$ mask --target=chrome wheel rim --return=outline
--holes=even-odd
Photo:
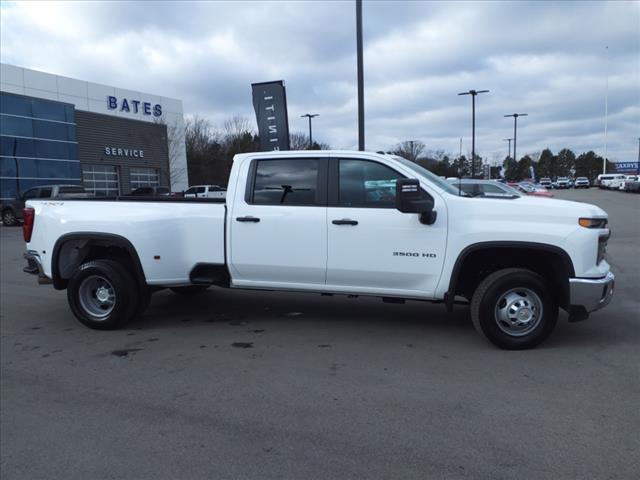
[[[8,211],[3,214],[3,223],[8,224],[13,224],[15,221],[15,217],[11,211]]]
[[[518,337],[526,335],[532,332],[539,324],[543,315],[543,307],[542,302],[537,293],[528,288],[514,288],[501,295],[496,304],[495,313],[495,320],[500,330],[510,336]]]
[[[79,288],[79,297],[80,303],[85,312],[92,316],[102,320],[109,316],[115,307],[116,301],[116,297],[115,290],[111,283],[104,277],[96,275],[91,275],[83,280]]]

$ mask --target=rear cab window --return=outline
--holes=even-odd
[[[254,159],[251,165],[245,199],[249,204],[258,205],[313,206],[326,206],[326,159],[318,158],[296,158],[278,159]]]

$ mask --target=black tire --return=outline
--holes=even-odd
[[[190,285],[192,286],[175,287],[171,287],[170,290],[175,293],[181,295],[192,295],[200,293],[204,291],[209,288],[209,285]]]
[[[12,209],[8,208],[7,208],[2,211],[2,221],[5,226],[13,226],[17,225],[18,222],[16,217],[15,214]]]
[[[142,316],[149,306],[151,301],[151,297],[153,292],[151,288],[146,286],[140,288],[137,303],[137,305],[134,317],[135,318]]]
[[[131,273],[119,263],[113,260],[101,259],[83,263],[69,281],[67,288],[67,298],[72,311],[78,320],[87,327],[99,330],[110,330],[122,326],[132,319],[138,308],[138,288]],[[100,304],[98,290],[102,290],[109,299],[104,303]],[[100,286],[94,290],[93,286]]]
[[[548,337],[556,325],[558,317],[558,304],[545,284],[544,278],[529,270],[517,268],[509,268],[492,273],[479,284],[473,295],[470,309],[474,327],[495,345],[503,349],[514,350],[533,348]],[[527,320],[521,325],[520,320]]]

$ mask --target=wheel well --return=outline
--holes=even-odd
[[[569,284],[568,279],[574,275],[572,263],[566,252],[558,248],[543,246],[538,247],[524,246],[495,246],[474,248],[462,253],[454,268],[447,297],[452,304],[454,296],[461,296],[471,300],[473,293],[480,282],[493,272],[506,268],[524,268],[532,271],[542,276],[548,283],[549,288],[561,307],[566,308],[569,300]]]
[[[100,235],[86,236],[72,234],[62,237],[57,241],[53,251],[52,260],[52,276],[54,287],[58,289],[66,289],[69,280],[79,266],[88,261],[100,259],[111,259],[119,262],[128,270],[132,272],[138,285],[142,287],[146,285],[144,274],[136,251],[129,241],[120,236],[112,235]]]

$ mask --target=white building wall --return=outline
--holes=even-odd
[[[169,140],[170,178],[172,190],[179,191],[188,188],[186,153],[184,134],[185,134],[182,100],[154,95],[147,93],[123,89],[42,72],[6,64],[0,62],[0,91],[59,101],[74,104],[76,109],[86,111],[149,122],[161,121],[166,123]],[[142,102],[148,102],[152,107],[158,103],[162,108],[162,116],[147,115],[143,113]],[[126,98],[130,102],[135,99],[141,102],[137,114],[131,104],[129,112],[121,110],[121,101]],[[109,108],[108,96],[117,98],[118,107],[114,109]]]

